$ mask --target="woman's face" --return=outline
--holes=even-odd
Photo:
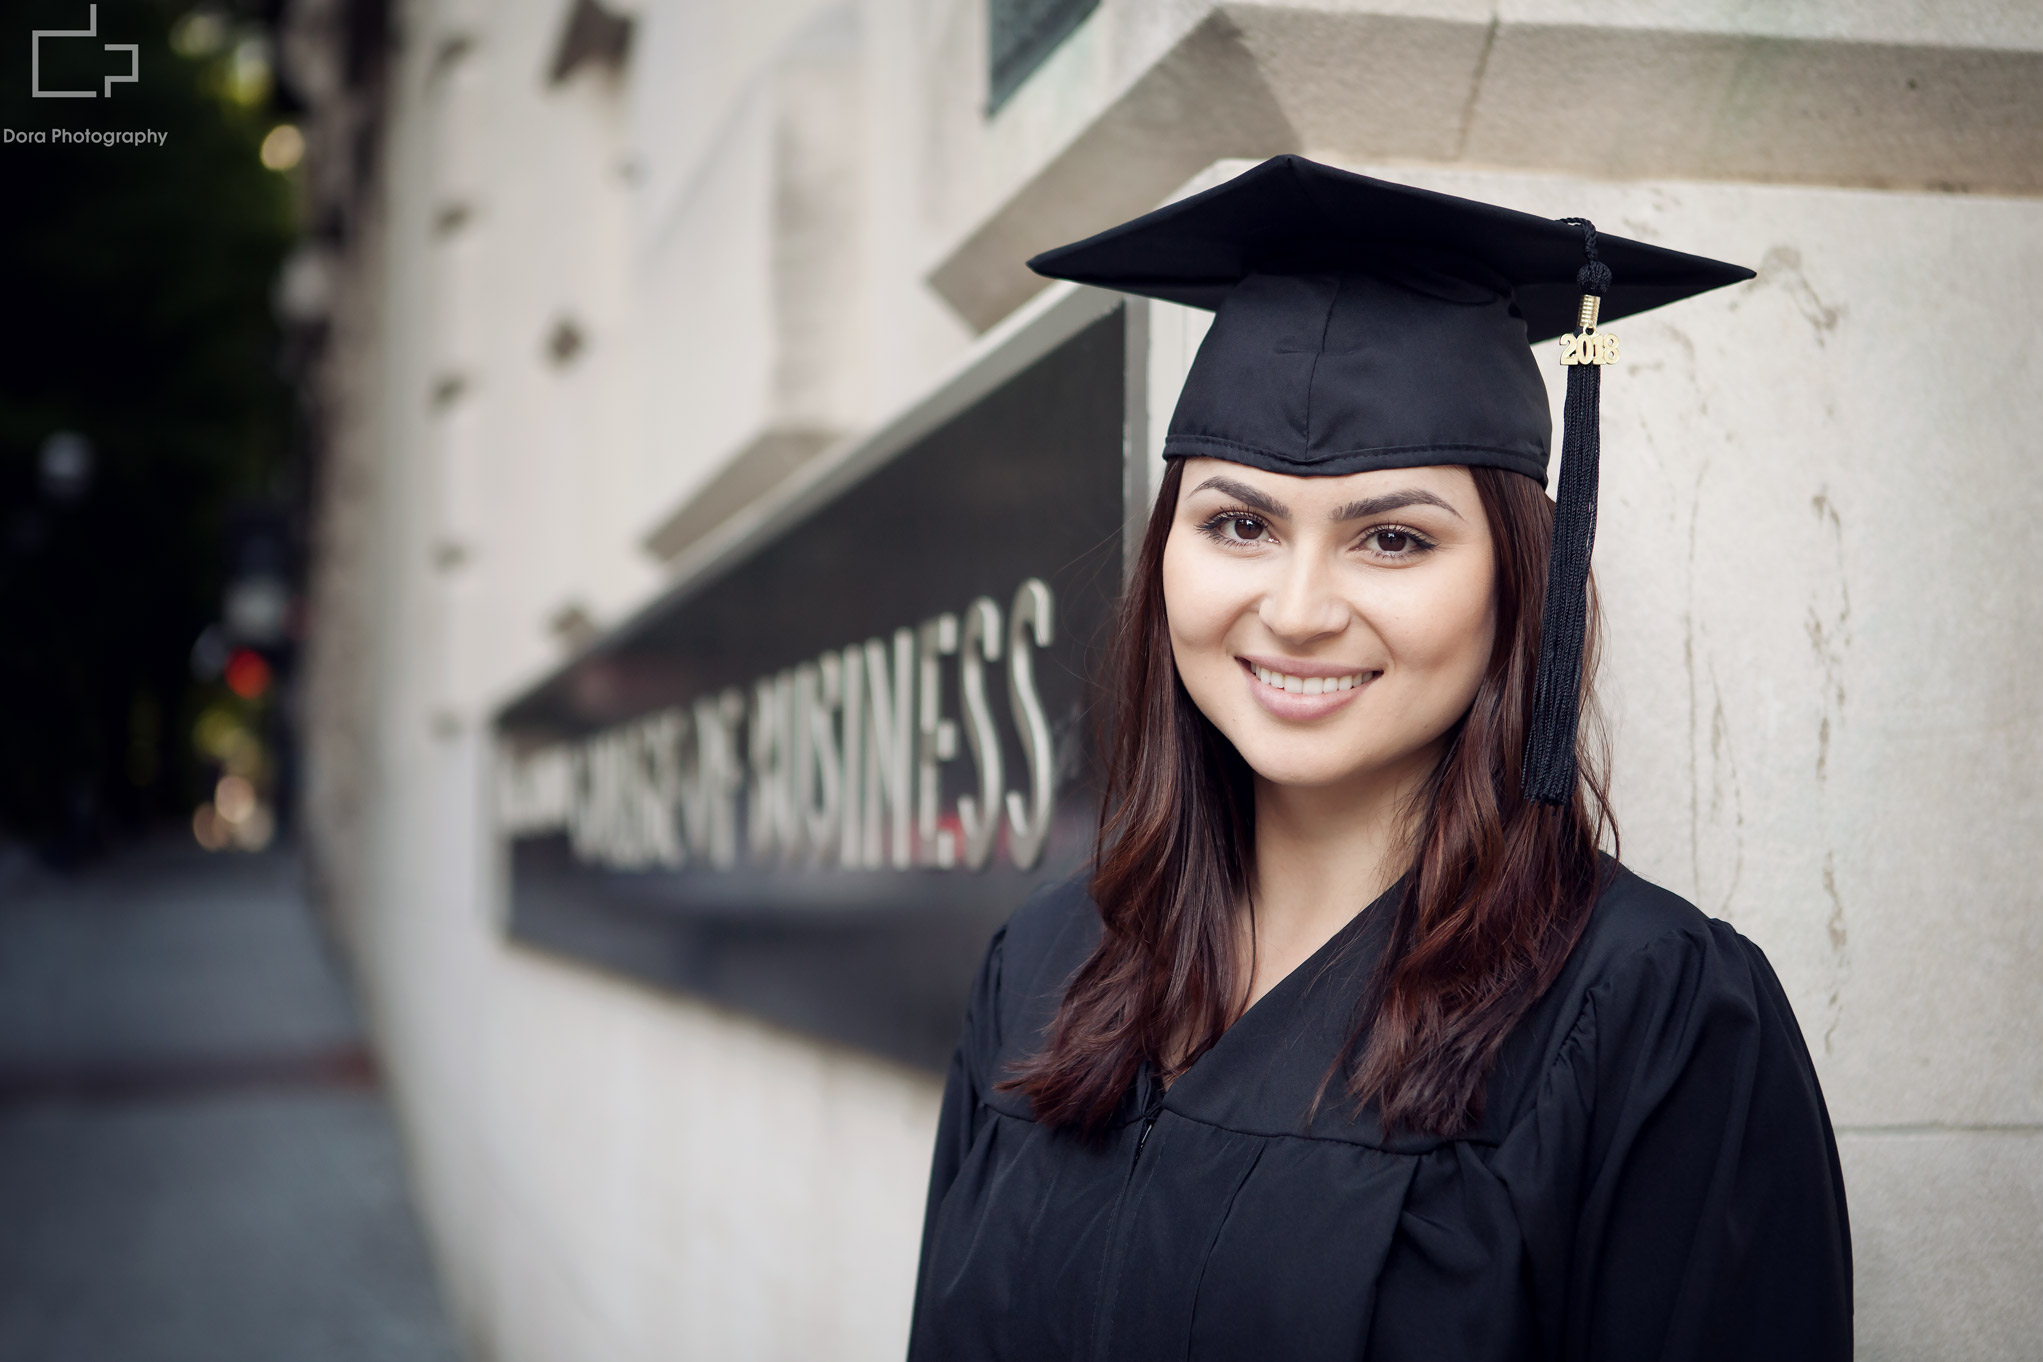
[[[1495,634],[1493,547],[1486,514],[1471,475],[1461,466],[1375,471],[1337,477],[1289,477],[1214,459],[1189,459],[1163,559],[1163,589],[1176,667],[1189,695],[1260,777],[1282,786],[1331,787],[1405,776],[1436,761],[1444,735],[1468,709],[1489,662]]]

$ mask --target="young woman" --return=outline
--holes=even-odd
[[[910,1351],[911,1359],[1350,1359],[1845,1360],[1851,1351],[1849,1240],[1834,1141],[1795,1018],[1757,947],[1598,852],[1614,842],[1593,744],[1575,745],[1576,709],[1588,707],[1596,637],[1585,577],[1594,512],[1595,374],[1572,376],[1559,522],[1543,490],[1551,418],[1527,343],[1570,329],[1580,285],[1619,315],[1748,276],[1732,267],[1281,157],[1219,188],[1038,260],[1043,272],[1219,308],[1165,442],[1169,465],[1121,616],[1099,846],[1091,878],[1032,900],[995,939],[979,978],[942,1111]]]

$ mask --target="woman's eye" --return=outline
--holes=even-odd
[[[1265,541],[1268,536],[1268,527],[1255,517],[1240,515],[1223,516],[1211,524],[1212,528],[1225,540],[1233,542],[1252,543]]]
[[[1363,543],[1379,555],[1386,557],[1404,557],[1415,556],[1432,545],[1412,531],[1395,527],[1382,527],[1371,531],[1364,538]]]

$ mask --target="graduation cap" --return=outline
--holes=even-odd
[[[1561,474],[1523,786],[1526,798],[1560,805],[1572,799],[1587,581],[1596,515],[1600,373],[1621,351],[1599,324],[1753,277],[1749,269],[1597,232],[1585,218],[1557,220],[1354,174],[1288,155],[1273,158],[1223,184],[1028,262],[1040,274],[1216,311],[1217,315],[1192,365],[1165,440],[1164,457],[1215,457],[1285,474],[1333,476],[1369,470],[1447,464],[1497,467],[1545,481],[1553,422],[1531,344],[1559,337],[1568,375]]]

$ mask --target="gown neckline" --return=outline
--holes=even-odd
[[[1385,936],[1389,911],[1405,882],[1402,876],[1271,987],[1165,1088],[1163,1106],[1180,1114],[1197,1117],[1217,1107],[1239,1107],[1254,1092],[1267,1092],[1278,1078],[1290,1079],[1277,1085],[1291,1089],[1308,1068],[1314,1087],[1346,1040],[1353,1009],[1341,1007],[1337,1018],[1317,1018],[1305,1008],[1315,987],[1325,981],[1359,986],[1377,954],[1364,946],[1363,938]],[[1270,1055],[1266,1042],[1278,1040],[1278,1056]],[[1154,1071],[1145,1065],[1145,1082],[1156,1083]]]

